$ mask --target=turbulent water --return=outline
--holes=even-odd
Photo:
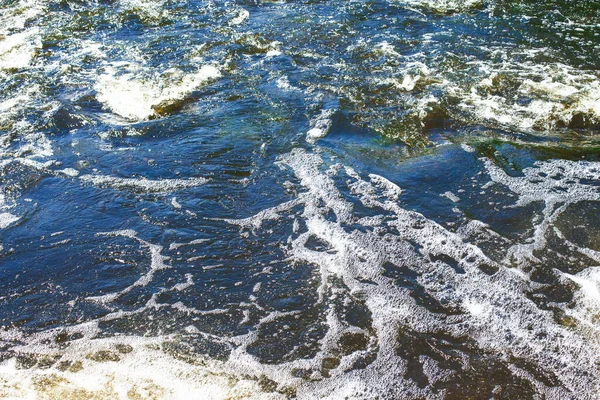
[[[600,390],[600,2],[589,0],[363,0],[237,1],[130,0],[2,0],[0,8],[0,399],[598,399]]]

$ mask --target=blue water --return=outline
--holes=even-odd
[[[600,126],[600,6],[595,1],[460,1],[442,0],[330,1],[1,1],[0,7],[0,398],[139,399],[314,398],[343,399],[594,399],[599,394],[600,238],[600,163],[597,134]]]

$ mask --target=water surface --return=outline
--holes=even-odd
[[[600,165],[598,131],[600,127],[600,5],[594,1],[413,0],[341,1],[47,1],[0,1],[0,398],[99,399],[343,399],[595,399],[600,391],[599,351],[600,309]]]

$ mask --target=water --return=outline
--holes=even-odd
[[[600,269],[600,165],[598,131],[600,127],[600,7],[596,1],[507,1],[399,0],[375,1],[44,1],[1,1],[0,7],[0,397],[56,399],[344,399],[596,399],[600,390]]]

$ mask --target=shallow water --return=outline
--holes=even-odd
[[[600,391],[600,217],[600,142],[596,136],[600,127],[600,7],[597,2],[405,0],[369,1],[27,1],[0,1],[0,398],[83,399],[343,399],[595,399]]]

